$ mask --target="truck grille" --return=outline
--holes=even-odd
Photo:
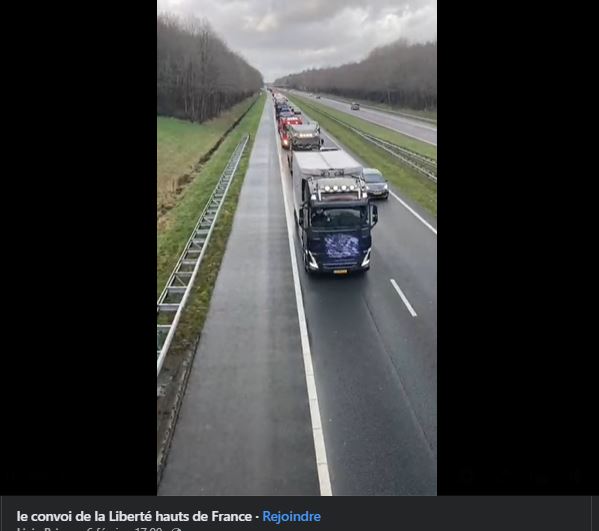
[[[344,260],[343,261],[329,262],[325,262],[323,263],[323,267],[327,269],[336,269],[351,268],[356,266],[358,261],[354,261]]]

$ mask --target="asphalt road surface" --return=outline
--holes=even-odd
[[[230,235],[158,494],[167,495],[317,495],[323,491],[322,466],[326,469],[333,495],[435,495],[437,488],[436,308],[437,266],[435,221],[394,194],[379,203],[379,222],[373,230],[372,268],[365,275],[329,278],[310,277],[304,272],[298,242],[292,242],[299,269],[294,279],[285,214],[283,186],[291,200],[291,180],[275,134],[272,104],[267,100]],[[294,289],[296,280],[301,289],[312,367],[320,416],[315,419],[302,351],[301,321]],[[324,449],[315,449],[316,433],[322,433],[326,454],[326,465],[316,463]]]

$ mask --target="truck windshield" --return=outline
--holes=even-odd
[[[311,217],[311,226],[316,229],[337,229],[360,228],[368,225],[367,207],[363,206],[358,207],[332,208],[317,208],[312,210]]]

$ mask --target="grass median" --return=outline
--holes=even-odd
[[[377,137],[426,156],[437,159],[437,147],[394,131],[385,127],[374,124],[357,116],[352,115],[332,108],[297,95],[293,94],[288,96],[291,101],[296,101],[300,107],[305,107],[307,111],[319,112],[321,116],[325,113],[338,120],[363,132]]]
[[[365,163],[370,167],[379,169],[392,185],[406,196],[420,205],[431,214],[436,217],[437,213],[437,185],[433,182],[410,167],[401,163],[398,159],[364,139],[343,125],[336,122],[320,112],[316,106],[302,104],[303,97],[298,99],[295,95],[289,99],[305,109],[306,113],[313,119],[319,122],[323,129],[334,137]]]

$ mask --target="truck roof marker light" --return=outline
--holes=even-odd
[[[337,185],[334,185],[333,188],[334,191],[338,191],[338,189],[339,189]]]
[[[330,191],[330,187],[331,186],[327,185],[324,187],[325,191],[329,192]]]
[[[352,192],[355,188],[355,186],[354,185],[350,185],[350,190],[352,190]]]
[[[347,186],[346,185],[342,185],[341,188],[344,192],[345,191],[347,190]]]
[[[317,198],[316,194],[312,194],[311,196],[311,200],[313,200],[313,201],[317,199]]]

